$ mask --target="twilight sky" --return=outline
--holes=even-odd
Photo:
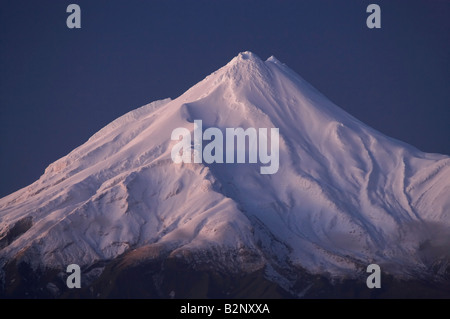
[[[146,0],[73,0],[69,1],[41,0],[0,0],[0,198],[37,180],[47,166],[83,143],[99,129],[124,113],[155,100],[168,97],[175,98],[209,74],[224,65],[241,51],[251,50],[264,59],[273,54],[339,106],[362,121],[385,134],[413,145],[423,151],[450,154],[450,0],[313,0],[304,1],[224,0],[197,1],[193,0],[166,1]],[[68,29],[66,25],[66,8],[71,2],[81,6],[81,29]],[[381,29],[368,29],[366,25],[366,8],[371,2],[381,6]]]

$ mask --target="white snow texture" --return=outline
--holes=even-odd
[[[0,247],[0,264],[19,257],[38,267],[63,268],[69,264],[89,265],[97,261],[112,259],[125,252],[147,245],[158,245],[178,256],[189,252],[239,250],[251,251],[259,257],[242,265],[243,269],[258,269],[271,260],[281,260],[304,268],[313,273],[326,273],[334,276],[351,275],[359,265],[377,263],[394,274],[425,269],[442,255],[423,253],[423,247],[448,248],[450,243],[450,158],[444,155],[424,153],[411,146],[388,137],[362,123],[335,105],[289,68],[273,57],[264,61],[251,52],[243,52],[177,98],[156,101],[128,113],[109,124],[72,152],[51,164],[36,182],[0,200],[0,240],[21,220],[30,216],[33,224],[25,233]],[[173,128],[184,127],[193,130],[193,120],[203,120],[203,127],[234,128],[280,128],[280,168],[275,175],[261,175],[258,164],[174,164],[171,159],[171,148],[177,142],[170,139]]]

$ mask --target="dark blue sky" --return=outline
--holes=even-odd
[[[175,98],[209,74],[225,64],[241,51],[250,50],[264,59],[273,55],[297,72],[338,105],[362,121],[388,135],[409,143],[424,151],[450,154],[450,0],[363,1],[359,0],[257,1],[176,1],[110,0],[106,1],[2,0],[0,6],[0,196],[4,196],[38,179],[48,165],[81,144],[110,121],[129,111],[154,100],[168,97]],[[366,6],[375,2],[381,6],[382,29],[371,30],[366,27]],[[66,8],[71,3],[79,4],[82,11],[82,29],[71,30],[66,27]]]

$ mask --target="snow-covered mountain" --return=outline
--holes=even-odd
[[[450,278],[450,156],[424,153],[411,146],[388,137],[362,123],[335,105],[289,68],[273,57],[264,61],[251,52],[243,52],[177,98],[156,101],[128,113],[103,128],[82,145],[49,166],[38,181],[0,200],[0,282],[4,295],[13,290],[24,265],[38,277],[49,281],[43,288],[55,294],[63,293],[60,283],[67,265],[74,263],[82,266],[88,285],[105,276],[111,281],[115,270],[104,265],[120,259],[121,269],[153,260],[181,260],[192,269],[209,269],[235,275],[260,273],[263,278],[295,296],[302,296],[310,286],[298,285],[298,273],[321,276],[334,280],[359,278],[369,263],[379,263],[383,272],[403,280],[429,278],[443,283]],[[178,142],[171,139],[172,130],[181,127],[194,131],[193,120],[202,120],[203,128],[279,128],[279,170],[274,174],[260,174],[260,165],[244,163],[237,164],[173,163],[171,156],[172,147]]]

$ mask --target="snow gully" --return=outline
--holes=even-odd
[[[279,168],[279,128],[270,128],[270,140],[268,144],[268,128],[262,128],[257,129],[250,127],[245,130],[242,128],[225,128],[225,135],[226,138],[224,151],[224,135],[220,129],[215,127],[207,128],[203,133],[203,127],[202,120],[195,120],[193,132],[193,163],[200,163],[204,162],[209,164],[214,163],[235,163],[235,150],[236,154],[237,163],[245,163],[248,156],[248,163],[257,163],[259,158],[260,163],[269,165],[260,167],[260,174],[275,174]],[[171,136],[171,140],[179,141],[172,147],[171,156],[174,163],[191,163],[192,159],[191,148],[191,130],[181,127],[173,130]],[[203,140],[211,141],[203,148]],[[267,152],[270,144],[270,154]],[[246,145],[246,137],[249,141]]]

